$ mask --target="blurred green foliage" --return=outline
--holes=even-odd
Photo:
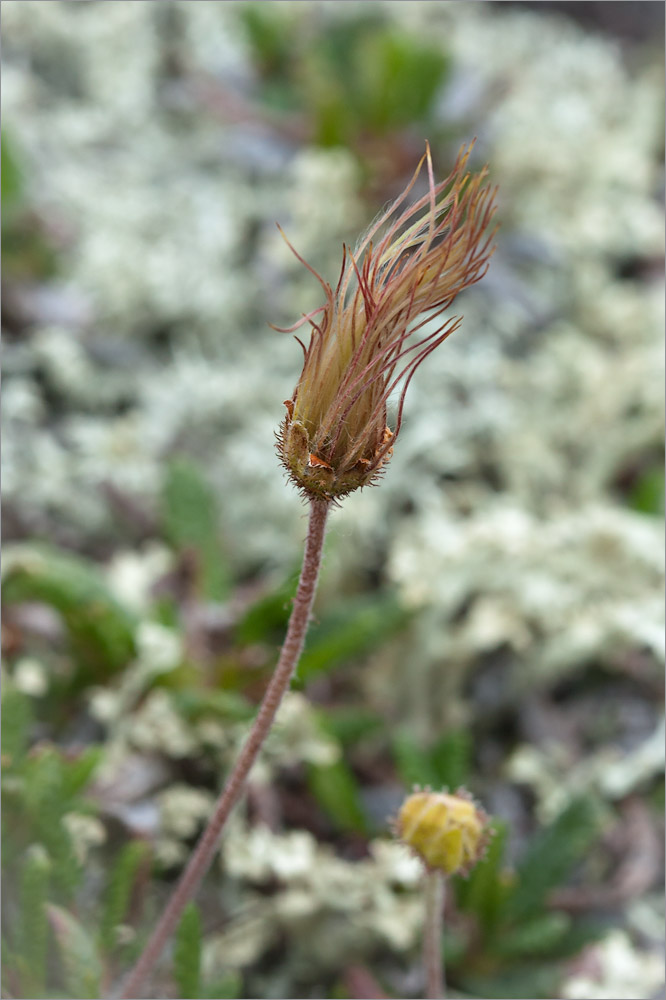
[[[194,560],[194,571],[199,583],[197,590],[202,597],[215,601],[223,600],[229,593],[231,584],[230,572],[222,551],[219,531],[217,505],[215,494],[195,464],[183,459],[171,461],[167,468],[162,495],[162,513],[165,536],[179,553],[191,553]]]
[[[95,884],[93,908],[85,868],[76,856],[75,844],[65,818],[70,814],[96,816],[97,804],[87,793],[104,748],[95,745],[70,756],[51,743],[29,748],[35,722],[29,699],[6,680],[2,690],[2,773],[3,887],[7,904],[3,924],[3,992],[16,997],[47,997],[96,998],[105,994],[111,974],[117,973],[119,960],[128,961],[137,949],[124,947],[117,931],[129,919],[132,896],[150,861],[150,847],[141,840],[129,841],[121,847],[102,884]],[[183,997],[199,997],[200,928],[198,911],[192,906],[183,917],[174,952],[174,976]],[[232,978],[221,985],[226,992],[210,992],[210,996],[236,996],[237,981]]]
[[[340,755],[336,761],[328,764],[309,764],[307,768],[308,787],[323,812],[338,830],[368,834],[371,829],[362,803],[360,787],[342,751],[342,746],[338,743]],[[328,725],[328,713],[322,710],[319,714],[322,729],[332,740],[336,740],[334,728]]]
[[[425,786],[435,789],[446,788],[454,791],[467,780],[471,761],[471,736],[466,730],[451,730],[444,734],[433,746],[425,748],[418,743],[409,730],[403,727],[397,730],[392,741],[393,757],[400,776],[407,787],[418,785]]]
[[[109,981],[136,953],[147,930],[144,914],[137,937],[118,936],[118,929],[137,920],[132,901],[151,864],[148,844],[131,838],[121,845],[102,885],[91,894],[66,818],[70,814],[96,817],[98,805],[87,793],[105,749],[96,743],[69,755],[48,741],[32,746],[39,707],[9,680],[3,687],[3,836],[8,896],[14,900],[6,927],[5,981],[13,996],[29,995],[99,997]],[[459,916],[447,930],[447,961],[452,982],[473,994],[529,996],[538,982],[552,992],[561,973],[561,963],[598,932],[548,905],[549,891],[566,882],[599,833],[599,815],[590,802],[576,802],[531,842],[515,873],[503,863],[506,829],[499,823],[487,855],[467,881],[455,880],[455,894]],[[406,787],[413,784],[456,787],[470,778],[472,748],[467,730],[450,730],[429,746],[420,745],[405,728],[394,731],[381,716],[363,706],[319,707],[316,724],[339,756],[330,763],[308,763],[303,770],[304,791],[333,833],[367,837],[384,833],[369,817],[353,762],[360,748],[374,745],[391,749],[397,774]],[[385,596],[360,602],[356,610],[348,600],[324,614],[313,630],[301,683],[361,659],[409,621]],[[45,564],[37,560],[39,586],[25,584],[26,558],[7,577],[10,602],[40,599],[65,613],[74,592],[85,610],[83,595],[102,604],[107,613],[86,617],[87,648],[107,647],[108,619],[122,621],[126,651],[135,644],[138,621],[109,599],[102,581],[82,559],[74,568],[58,554]],[[225,725],[251,719],[254,703],[240,690],[202,689],[195,674],[177,671],[167,676],[173,706],[188,726],[216,717]],[[201,982],[202,915],[192,905],[182,919],[174,949],[174,977],[181,997],[242,996],[242,982],[233,976],[208,985]],[[293,583],[291,579],[256,600],[239,619],[229,660],[251,644],[271,644],[285,622]],[[187,532],[192,506],[172,504],[172,538],[193,538]],[[55,585],[53,567],[64,566],[62,587]],[[210,526],[217,523],[216,513],[206,500]]]
[[[69,759],[52,744],[39,745],[28,753],[30,731],[33,725],[33,715],[28,698],[7,681],[3,688],[2,702],[4,717],[7,723],[2,732],[3,787],[3,858],[10,880],[14,876],[16,865],[27,845],[38,842],[44,846],[53,865],[52,878],[62,898],[71,898],[80,878],[80,868],[64,818],[71,811],[88,812],[90,808],[82,794],[100,760],[101,748],[94,745]]]
[[[663,464],[648,470],[643,473],[633,487],[629,495],[630,506],[639,512],[663,518],[665,510],[665,485]]]
[[[102,750],[94,746],[70,758],[51,744],[28,751],[33,720],[27,699],[8,682],[3,689],[3,714],[10,724],[3,729],[3,837],[6,874],[5,891],[12,902],[5,926],[4,975],[8,990],[17,996],[57,996],[63,994],[46,981],[51,942],[58,957],[56,978],[71,997],[98,997],[127,949],[119,950],[118,928],[128,920],[133,891],[150,855],[147,843],[130,840],[121,848],[91,909],[88,887],[64,818],[69,812],[95,814],[94,801],[85,797]],[[532,840],[514,872],[503,862],[507,828],[498,822],[486,856],[467,879],[453,880],[458,914],[446,933],[447,964],[451,981],[471,995],[529,997],[537,986],[552,993],[561,974],[561,962],[597,936],[600,928],[549,907],[549,893],[568,880],[573,869],[584,860],[601,829],[601,813],[591,800],[577,800]],[[308,785],[320,808],[341,832],[369,833],[357,781],[344,759],[334,764],[308,768]],[[209,987],[201,984],[201,913],[191,904],[181,920],[174,947],[174,977],[181,997],[238,996],[242,984],[234,977]],[[444,751],[440,744],[428,757],[432,770]],[[451,736],[449,745],[454,748],[465,741]]]
[[[446,81],[450,66],[448,57],[441,49],[389,26],[370,10],[357,17],[337,22],[324,32],[315,29],[316,11],[311,4],[288,10],[274,4],[246,3],[239,10],[262,82],[262,97],[268,106],[282,112],[299,112],[305,115],[314,142],[323,146],[343,146],[358,150],[363,143],[391,135],[403,128],[429,124],[438,91]]]
[[[1,171],[0,176],[3,217],[10,216],[22,202],[23,187],[19,165],[10,140],[4,129],[1,137],[0,160]]]
[[[467,879],[455,879],[456,902],[461,914],[470,914],[474,919],[474,930],[467,929],[465,935],[454,934],[447,962],[452,980],[471,995],[522,998],[554,994],[562,974],[562,962],[602,934],[605,925],[571,917],[566,911],[550,908],[548,894],[569,879],[577,866],[584,861],[602,829],[603,813],[593,799],[574,800],[548,827],[537,834],[529,844],[515,871],[508,870],[504,861],[507,827],[497,821],[493,824],[495,832],[486,855]]]
[[[48,929],[48,923],[46,907],[52,863],[47,851],[39,844],[32,844],[26,852],[19,894],[20,915],[19,920],[19,939],[24,942],[24,950],[15,956],[21,980],[25,987],[27,995],[40,996],[46,988],[46,964]]]
[[[135,652],[135,617],[111,595],[99,569],[93,562],[53,548],[32,546],[19,552],[15,551],[3,577],[2,598],[5,608],[23,602],[38,602],[49,606],[61,616],[66,629],[78,680],[89,684],[92,679],[100,680],[124,668]]]
[[[350,599],[342,598],[329,609],[323,610],[317,623],[313,625],[307,637],[305,649],[297,670],[298,685],[303,685],[316,675],[329,671],[342,664],[367,655],[371,651],[380,647],[405,628],[409,619],[409,614],[390,592],[380,592],[367,595],[359,595]]]
[[[453,879],[458,916],[445,932],[446,964],[450,980],[467,995],[522,998],[554,995],[562,975],[562,962],[602,934],[604,924],[572,919],[565,911],[550,908],[549,893],[566,882],[579,864],[584,862],[593,843],[599,838],[605,814],[595,800],[575,800],[529,843],[515,872],[506,865],[505,853],[508,830],[506,824],[496,820],[485,858],[473,869],[469,877]],[[452,730],[430,747],[420,746],[407,729],[401,729],[391,738],[396,768],[407,786],[455,789],[470,780],[472,740],[468,730]]]
[[[12,136],[3,128],[1,138],[0,155],[1,159],[0,168],[2,216],[1,230],[2,246],[2,261],[5,278],[9,277],[33,280],[38,277],[47,277],[54,271],[56,258],[37,216],[32,212],[26,191],[21,159]]]
[[[186,1000],[191,1000],[200,996],[201,977],[201,952],[202,940],[201,919],[198,909],[192,902],[185,909],[176,932],[174,943],[174,976],[178,989],[178,995]]]
[[[62,966],[64,984],[68,992],[68,996],[77,1000],[84,1000],[101,996],[103,967],[93,936],[88,928],[68,911],[53,904],[47,904],[47,911],[58,947]]]
[[[229,760],[224,740],[231,746],[253,716],[286,628],[297,578],[297,572],[283,573],[278,579],[236,577],[225,546],[224,510],[221,510],[206,471],[184,456],[167,462],[155,506],[155,541],[166,543],[174,560],[148,596],[141,613],[108,584],[98,558],[31,543],[8,554],[1,590],[8,620],[5,677],[2,691],[2,810],[4,897],[3,897],[3,995],[16,997],[95,997],[109,994],[140,950],[167,890],[164,867],[177,867],[178,860],[163,864],[157,855],[161,832],[144,840],[100,809],[96,775],[108,758],[111,728],[91,713],[92,695],[118,696],[123,708],[122,723],[130,725],[155,692],[164,695],[182,731],[193,738],[206,730],[222,737],[220,746],[196,741],[197,749],[171,759],[164,747],[131,751],[144,754],[169,772],[165,780],[187,785],[188,789],[212,795]],[[311,737],[325,741],[331,751],[331,762],[317,763],[315,758],[279,765],[268,763],[278,827],[288,831],[300,828],[326,841],[326,847],[341,865],[364,861],[370,838],[386,834],[383,810],[385,795],[400,794],[400,786],[429,785],[434,788],[473,785],[481,755],[473,743],[471,729],[453,728],[428,740],[383,714],[383,698],[373,699],[364,678],[378,663],[384,670],[401,646],[389,644],[402,636],[415,619],[385,581],[321,601],[294,684],[317,698],[307,723],[313,723]],[[420,141],[425,133],[433,140],[445,129],[436,106],[451,85],[454,43],[440,26],[432,34],[406,31],[402,21],[371,5],[349,5],[350,15],[326,17],[324,8],[332,5],[245,2],[231,6],[233,19],[241,19],[254,73],[257,118],[283,127],[295,143],[351,150],[369,174],[375,158],[395,168],[396,178],[410,171],[398,154],[410,132]],[[525,807],[521,818],[528,820],[515,866],[508,864],[519,832],[498,821],[485,858],[467,880],[455,879],[452,885],[444,940],[449,979],[458,994],[487,997],[556,997],[568,960],[604,929],[557,907],[555,889],[598,881],[597,848],[604,818],[593,797],[573,802],[546,828],[538,829],[533,805]],[[590,214],[580,224],[582,261],[600,276],[601,295],[585,266],[578,269],[593,291],[567,284],[550,263],[540,272],[534,263],[535,282],[526,289],[525,308],[532,290],[547,314],[551,287],[554,313],[580,327],[581,338],[564,352],[568,358],[578,348],[585,359],[593,336],[606,344],[603,312],[589,320],[560,304],[580,299],[586,310],[596,294],[599,307],[606,295],[618,294],[589,238],[603,246],[610,236],[603,219],[617,219],[622,248],[628,238],[639,261],[650,256],[632,230],[635,219],[649,230],[647,203],[642,198],[640,175],[653,176],[637,153],[637,185],[624,188],[613,178],[617,147],[590,144],[594,159],[584,160],[571,189],[565,167],[576,160],[565,144],[549,175],[547,140],[538,135],[535,154],[516,139],[534,124],[537,103],[517,105],[508,114],[515,130],[509,142],[491,138],[506,126],[481,118],[481,130],[488,136],[491,153],[497,152],[506,213],[503,229],[517,243],[525,237],[527,252],[503,247],[509,293],[496,291],[497,330],[490,335],[498,341],[523,328],[517,323],[513,284],[523,274],[511,252],[531,256],[531,236],[535,225],[545,256],[568,244],[572,231],[561,225],[584,214],[585,204],[575,201],[579,188],[590,203]],[[122,124],[115,132],[110,110],[123,78],[144,80],[145,92],[159,95],[159,106],[145,102],[152,128],[145,133],[162,156],[164,150],[174,150],[167,170],[184,178],[184,186],[198,187],[212,165],[217,184],[221,180],[218,161],[210,151],[219,147],[219,121],[208,137],[195,107],[196,97],[187,91],[187,73],[196,66],[192,39],[201,45],[202,23],[173,17],[176,29],[189,39],[178,65],[179,38],[168,38],[167,17],[155,32],[136,33],[141,46],[147,38],[155,41],[156,69],[141,73],[138,64],[144,58],[140,52],[127,73],[125,50],[115,58],[106,41],[119,22],[94,22],[96,4],[80,18],[81,30],[89,30],[76,71],[81,93],[56,96],[65,112],[59,132],[45,127],[46,117],[55,111],[46,91],[55,89],[54,77],[40,77],[41,53],[55,36],[54,65],[65,50],[61,33],[70,4],[55,8],[31,50],[25,23],[22,62],[36,68],[22,77],[26,93],[40,96],[34,119],[44,133],[46,149],[65,134],[94,161],[95,145],[105,150],[117,143],[113,156],[123,166],[125,115],[117,115]],[[39,169],[26,167],[18,118],[2,138],[2,236],[5,281],[47,288],[57,265],[53,242],[88,261],[89,248],[100,249],[73,234],[91,217],[106,241],[126,239],[131,252],[117,255],[122,264],[140,258],[134,251],[146,234],[121,212],[121,230],[114,231],[109,218],[90,211],[106,205],[106,191],[91,184],[77,211],[61,214],[46,207],[74,182],[69,164],[61,167],[60,186],[33,189]],[[172,992],[184,997],[241,997],[258,995],[258,983],[268,983],[272,995],[287,995],[293,985],[285,972],[285,953],[294,950],[287,928],[281,928],[279,940],[268,946],[257,968],[203,975],[206,942],[219,931],[220,899],[226,925],[248,908],[270,907],[284,887],[277,877],[257,891],[256,886],[237,885],[221,894],[216,883],[210,895],[214,898],[215,921],[205,908],[209,900],[188,907],[177,930],[171,968]],[[55,425],[53,452],[70,475],[71,439],[62,433],[61,412],[52,420],[48,385],[42,385],[44,362],[26,361],[32,334],[37,333],[43,345],[45,329],[27,329],[24,339],[21,319],[7,324],[20,352],[14,362],[29,402],[40,415],[27,430],[44,443],[38,422]],[[649,448],[625,476],[624,457],[609,479],[622,482],[612,499],[650,518],[664,516],[664,486],[659,458]],[[189,249],[188,240],[171,237],[180,231],[168,214],[161,184],[162,166],[149,160],[153,151],[136,147],[148,165],[144,186],[132,179],[140,165],[128,144],[133,169],[126,172],[129,194],[147,209],[148,244],[162,241]],[[569,385],[580,379],[579,397],[593,399],[599,372],[609,371],[603,385],[619,383],[603,349],[588,357],[594,378],[587,379],[585,367],[560,370],[555,356],[546,358],[548,374],[534,366],[536,314],[527,323],[529,346],[517,348],[518,361],[538,388],[551,380]],[[156,293],[162,287],[146,260],[146,283],[138,282],[123,327],[133,332],[168,327],[174,343],[181,333],[182,313]],[[277,189],[253,178],[254,187],[227,190],[233,184],[233,169],[214,192],[233,205],[237,196],[239,231],[253,232],[266,205],[284,213]],[[109,298],[94,319],[104,335],[110,316],[115,317],[117,279],[127,279],[122,268],[104,253],[88,273],[79,262],[67,265],[73,286],[103,292],[100,273],[109,275]],[[584,79],[584,71],[604,73],[604,59],[617,79],[618,92],[608,98],[613,105],[609,134],[622,134],[622,89],[630,91],[612,57],[602,53],[602,65],[595,64],[596,42],[580,56],[580,48],[570,48]],[[481,94],[493,95],[509,83],[509,105],[520,90],[523,70],[507,63],[493,65],[489,77],[475,65],[465,86],[479,82]],[[179,651],[172,669],[156,669],[142,643],[147,626],[163,625]],[[553,455],[563,446],[556,435],[552,440],[544,432],[545,422],[534,421],[534,451],[527,451],[534,481],[554,475],[548,464],[537,464],[541,453]],[[53,643],[25,628],[21,613],[42,604],[62,621],[64,642],[58,632]],[[419,955],[394,950],[385,941],[366,955],[381,975],[384,968],[405,965],[412,976]],[[22,658],[34,655],[45,674],[45,690],[28,693],[18,685]],[[318,967],[306,988],[328,990],[331,996],[348,996],[337,970],[320,976]],[[460,378],[460,369],[453,368],[451,380],[460,383],[461,400],[480,376],[479,400],[489,389],[493,375],[484,375],[484,363],[474,369],[473,379]],[[194,612],[219,612],[218,633],[192,636]],[[77,820],[103,826],[108,844],[85,844],[76,836]],[[471,400],[461,423],[477,440],[489,433],[482,420],[477,427]],[[508,365],[501,369],[514,403],[525,387]],[[542,109],[556,106],[563,123],[574,90],[564,92],[561,105],[542,95]],[[231,289],[245,299],[244,273],[228,266]],[[647,790],[649,806],[663,811],[663,785]],[[260,260],[265,263],[255,272],[247,269],[254,287],[271,251],[257,238]],[[185,135],[195,135],[193,159],[177,158]],[[154,5],[109,5],[130,17]],[[601,116],[581,102],[593,133]],[[191,305],[192,314],[205,327],[195,287]],[[616,211],[618,193],[629,200],[626,219]],[[624,356],[609,337],[606,352],[624,363]],[[209,232],[209,199],[204,199],[202,232]],[[555,347],[559,341],[546,321],[544,340]],[[245,262],[255,237],[236,247]],[[530,505],[508,488],[501,499]],[[556,410],[570,416],[556,395],[557,405],[546,421],[555,423]],[[549,205],[551,215],[531,214],[534,205]],[[288,168],[277,183],[286,187],[294,180]],[[73,331],[87,349],[88,328]],[[532,49],[517,34],[515,52]],[[145,402],[139,392],[129,396],[138,410]],[[592,438],[606,419],[606,410],[597,427],[592,419],[589,436]],[[510,450],[520,454],[520,438],[510,437]],[[152,793],[139,804],[158,809]],[[80,101],[82,115],[77,129],[71,128]],[[100,123],[109,124],[108,136],[100,143]],[[630,316],[644,316],[629,297]],[[469,475],[484,478],[470,458]],[[501,411],[489,396],[492,421]],[[180,214],[196,235],[188,209]],[[175,122],[175,143],[164,142]],[[607,500],[591,479],[596,500]],[[574,405],[572,419],[587,427]],[[609,441],[593,442],[600,451],[609,448]],[[514,733],[502,736],[504,752]],[[646,298],[647,289],[636,285],[638,297]],[[233,156],[234,128],[227,129]],[[251,211],[241,207],[244,196],[251,202]],[[207,5],[217,14],[227,5]],[[608,411],[608,426],[613,430],[613,409]],[[19,426],[26,410],[17,405]],[[614,326],[618,303],[611,299]],[[306,918],[304,948],[310,945]],[[561,211],[558,192],[562,192],[566,211]],[[105,380],[105,366],[93,368]],[[525,411],[536,401],[528,393]],[[123,703],[119,693],[137,696]],[[187,133],[189,115],[194,123],[193,133]],[[98,74],[91,72],[91,64],[99,60]],[[104,466],[105,474],[114,475],[114,466]],[[206,5],[180,5],[182,11]],[[220,339],[216,316],[213,337]],[[68,415],[81,418],[74,405]],[[586,176],[588,183],[581,188],[579,176]],[[140,319],[131,311],[137,301]],[[138,263],[133,274],[144,276]],[[636,130],[637,150],[643,140]],[[130,106],[139,107],[132,92]],[[577,211],[569,212],[572,197]]]

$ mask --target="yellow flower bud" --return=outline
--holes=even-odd
[[[309,347],[300,342],[305,356],[302,373],[292,397],[285,402],[288,411],[278,434],[278,453],[291,479],[306,496],[332,500],[375,481],[391,455],[401,425],[405,394],[412,376],[421,362],[461,324],[455,316],[425,335],[422,328],[449,307],[459,292],[484,276],[492,250],[492,235],[487,232],[494,213],[495,190],[484,184],[487,168],[473,175],[466,171],[471,146],[462,147],[450,176],[435,185],[429,147],[406,189],[365,235],[354,251],[344,246],[340,276],[335,291],[294,251],[299,260],[320,280],[327,301],[290,328],[291,332],[307,321],[312,329]],[[429,190],[411,206],[400,211],[426,162]],[[399,388],[394,430],[387,426],[387,405],[390,395]]]
[[[459,873],[466,875],[484,854],[490,835],[487,815],[464,790],[459,790],[454,794],[426,791],[416,791],[406,799],[401,808],[396,821],[396,833],[414,852],[430,871],[441,871],[448,875]]]

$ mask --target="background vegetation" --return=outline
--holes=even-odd
[[[196,906],[191,906],[151,988],[158,997],[399,997],[419,995],[422,904],[418,867],[390,837],[387,821],[413,783],[469,787],[495,818],[497,832],[486,860],[448,895],[446,950],[453,996],[651,998],[661,988],[663,558],[663,68],[661,3],[566,4],[250,2],[73,3],[4,2],[2,182],[4,366],[3,769],[3,997],[93,997],[112,990],[137,953],[214,801],[275,661],[289,609],[305,524],[298,496],[284,483],[272,439],[300,365],[298,345],[268,329],[318,305],[318,286],[285,249],[273,224],[279,221],[298,250],[332,281],[341,250],[400,191],[429,138],[439,176],[447,172],[460,142],[477,135],[476,162],[488,160],[501,192],[501,237],[489,276],[460,302],[464,327],[414,378],[401,439],[382,486],[350,497],[333,517],[315,623],[296,681]]]

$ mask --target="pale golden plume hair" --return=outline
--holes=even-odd
[[[304,353],[304,366],[292,398],[286,401],[287,415],[278,434],[278,451],[291,479],[307,495],[333,500],[375,480],[390,455],[401,426],[406,389],[420,363],[460,325],[462,317],[450,317],[433,331],[419,337],[419,332],[449,307],[460,292],[484,277],[491,256],[494,231],[488,232],[495,212],[496,189],[486,184],[487,166],[474,174],[467,169],[473,142],[461,148],[450,175],[435,185],[429,145],[409,183],[397,200],[374,222],[353,251],[344,245],[340,276],[335,290],[288,244],[296,256],[321,283],[326,303],[283,332],[291,332],[307,321],[312,329],[308,347],[299,340]],[[429,190],[412,205],[403,208],[425,164]],[[393,431],[387,425],[387,401],[400,385]]]

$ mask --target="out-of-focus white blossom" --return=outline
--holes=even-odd
[[[12,676],[15,687],[24,693],[32,697],[39,697],[47,692],[49,685],[49,679],[47,669],[40,661],[33,658],[25,657],[15,663]]]
[[[97,817],[74,812],[63,815],[63,822],[71,838],[75,854],[80,864],[85,864],[90,850],[104,843],[106,839],[106,830],[104,825]]]
[[[663,956],[658,953],[639,948],[633,945],[627,934],[621,931],[613,931],[603,941],[588,948],[582,970],[572,974],[561,987],[561,995],[568,1000],[648,1000],[656,994],[664,981]]]

